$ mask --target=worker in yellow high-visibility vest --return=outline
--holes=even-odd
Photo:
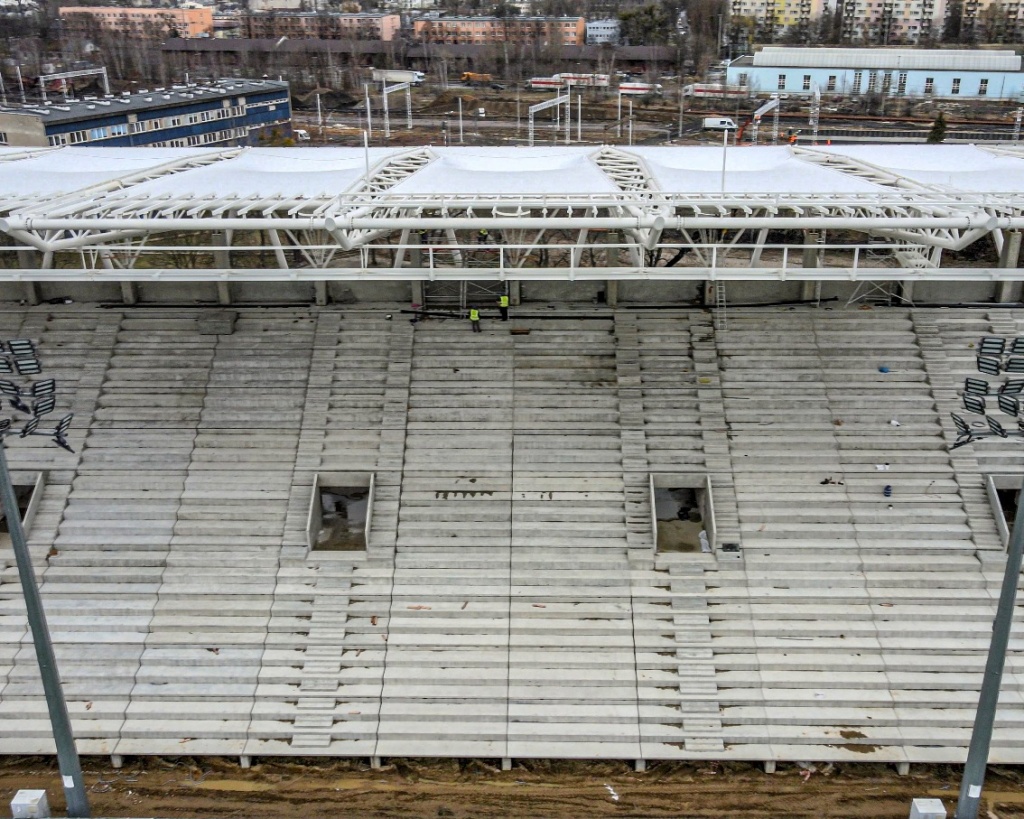
[[[473,332],[477,333],[481,332],[480,321],[480,311],[474,306],[469,309],[469,316]]]
[[[498,304],[502,322],[508,320],[510,300],[508,295],[502,294],[499,298]]]

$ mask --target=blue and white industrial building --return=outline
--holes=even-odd
[[[1024,73],[1021,69],[1021,58],[1012,51],[946,50],[871,48],[861,49],[829,48],[766,47],[751,56],[740,57],[729,64],[726,78],[728,85],[748,89],[751,95],[790,94],[811,94],[816,88],[823,94],[847,96],[878,93],[888,96],[927,98],[1020,100],[1024,94]]]
[[[288,83],[279,81],[234,79],[207,84],[178,85],[115,95],[93,96],[59,102],[0,105],[0,144],[16,146],[56,146],[89,144],[115,147],[159,146],[164,147],[196,147],[212,145],[254,145],[273,135],[285,137],[291,134],[291,112]]]

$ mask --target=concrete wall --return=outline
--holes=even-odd
[[[692,305],[698,303],[704,283],[691,281],[661,282],[639,281],[618,282],[618,305]],[[312,304],[315,299],[315,285],[311,282],[248,282],[230,284],[231,302],[238,304]],[[557,303],[606,304],[605,281],[585,282],[525,282],[520,289],[523,304]],[[923,304],[992,303],[1000,289],[999,283],[979,282],[918,282],[913,285],[912,301]],[[760,305],[813,299],[813,290],[805,290],[805,282],[728,282],[726,289],[727,305]],[[412,303],[410,282],[331,282],[327,288],[329,302],[339,304],[382,303]],[[212,282],[187,283],[139,282],[135,286],[140,304],[218,304],[217,284]],[[46,282],[35,285],[41,300],[70,298],[76,302],[121,302],[122,295],[120,282]],[[843,306],[854,296],[857,284],[848,282],[822,282],[820,299]],[[23,283],[0,283],[0,302],[16,303],[26,299],[26,287]],[[859,290],[862,295],[870,292],[871,288],[866,284]]]
[[[6,142],[2,143],[11,146],[47,146],[48,142],[42,120],[37,116],[28,114],[5,112],[0,112],[0,133],[6,134]]]

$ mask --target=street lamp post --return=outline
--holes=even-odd
[[[60,446],[71,451],[65,437],[73,416],[68,415],[61,419],[54,429],[39,430],[40,418],[54,409],[55,382],[51,380],[35,381],[27,390],[4,378],[0,382],[0,392],[14,410],[30,415],[20,430],[15,430],[10,419],[0,419],[0,501],[7,519],[12,544],[56,747],[58,761],[69,817],[90,817],[90,811],[79,759],[39,590],[32,565],[16,496],[6,458],[5,438],[17,432],[22,439],[31,435],[47,435]],[[39,374],[41,370],[34,346],[29,340],[19,339],[0,345],[0,373]],[[32,407],[28,406],[24,399],[33,399]]]

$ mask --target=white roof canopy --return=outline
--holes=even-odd
[[[1013,145],[985,148],[945,145],[702,147],[542,147],[207,149],[0,149],[0,227],[15,247],[40,253],[39,267],[20,269],[10,263],[0,277],[48,278],[103,275],[130,278],[174,235],[198,256],[220,237],[262,231],[276,254],[276,266],[294,276],[327,277],[340,258],[372,246],[391,248],[394,276],[457,275],[441,267],[466,268],[465,231],[500,230],[504,246],[490,275],[509,276],[509,256],[517,269],[528,269],[538,248],[564,248],[570,230],[579,248],[592,248],[614,234],[634,256],[621,275],[645,275],[645,257],[661,249],[706,246],[708,267],[719,265],[717,246],[725,257],[754,234],[762,244],[767,231],[849,231],[908,245],[900,263],[912,264],[918,275],[937,275],[938,256],[929,249],[959,249],[991,233],[1000,247],[1004,231],[1024,228],[1024,153]],[[404,249],[425,231],[440,231],[455,250],[444,259],[431,253],[427,267],[412,267]],[[196,264],[187,275],[266,277],[267,273]],[[371,260],[358,258],[356,264],[369,277]],[[582,254],[572,254],[567,267],[581,264]],[[509,249],[513,239],[522,245],[518,255]],[[299,267],[285,250],[298,250]],[[81,269],[65,254],[80,255]]]

